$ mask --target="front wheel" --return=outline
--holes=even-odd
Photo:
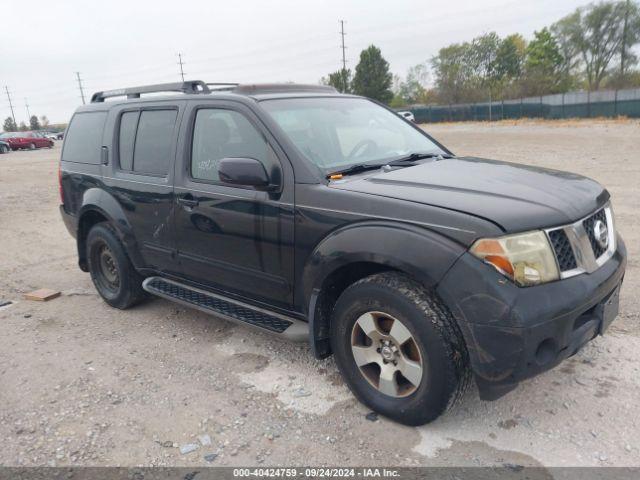
[[[87,238],[87,256],[90,275],[97,290],[106,303],[116,308],[126,309],[141,301],[146,296],[142,286],[143,277],[139,275],[130,261],[122,244],[116,235],[112,227],[105,223],[101,223],[94,226],[90,231]]]
[[[417,282],[400,273],[388,272],[371,276],[357,282],[345,290],[336,303],[332,317],[332,347],[339,369],[355,396],[368,407],[398,422],[409,425],[421,425],[434,420],[462,397],[471,380],[466,348],[461,332],[450,313],[438,298]]]
[[[0,154],[4,154],[8,152],[9,151],[8,147],[4,146],[5,145],[0,145]]]

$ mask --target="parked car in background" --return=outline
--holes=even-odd
[[[56,135],[56,139],[59,140],[63,140],[64,138],[64,133],[66,132],[62,131],[64,132],[58,132]]]
[[[44,137],[56,141],[58,138],[57,134],[58,133],[45,131],[46,132],[40,132]]]
[[[408,111],[399,111],[398,114],[399,115],[408,120],[414,123],[415,123],[415,118],[412,112]]]
[[[8,153],[11,149],[10,144],[4,141],[0,141],[0,154]]]
[[[9,144],[12,150],[25,149],[33,150],[39,148],[52,148],[54,144],[53,140],[45,137],[38,132],[27,131],[25,132],[7,132],[0,135],[0,140]]]

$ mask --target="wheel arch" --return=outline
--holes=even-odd
[[[331,354],[330,339],[330,319],[336,300],[347,287],[359,280],[370,275],[387,271],[396,271],[406,274],[428,288],[432,289],[467,248],[435,232],[414,225],[390,221],[366,221],[348,225],[330,233],[316,247],[307,260],[302,276],[301,300],[306,307],[306,313],[309,320],[310,343],[316,358],[325,358]]]
[[[143,262],[131,226],[119,202],[112,196],[103,190],[96,188],[85,191],[82,200],[82,205],[78,213],[78,226],[77,243],[79,266],[83,271],[88,271],[88,267],[86,255],[86,239],[91,228],[98,223],[107,222],[113,227],[117,235],[122,242],[129,257],[136,268],[142,268]]]

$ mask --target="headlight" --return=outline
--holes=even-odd
[[[475,242],[470,250],[472,254],[491,265],[502,274],[521,286],[529,286],[548,282],[559,279],[559,273],[554,254],[545,233],[541,231],[536,231],[490,239],[481,239]]]

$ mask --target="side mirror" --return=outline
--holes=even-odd
[[[258,189],[269,189],[270,185],[268,175],[262,163],[256,159],[250,158],[225,158],[219,161],[218,170],[219,177],[222,182],[234,185],[252,186]]]

